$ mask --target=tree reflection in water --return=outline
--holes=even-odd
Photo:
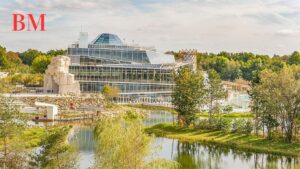
[[[230,149],[212,145],[207,145],[196,143],[178,142],[177,140],[161,139],[165,142],[172,141],[172,148],[170,158],[180,163],[182,169],[238,169],[300,169],[300,160],[296,158],[290,158],[281,156],[271,155],[256,153],[245,152],[237,150]],[[164,151],[164,149],[161,150]]]

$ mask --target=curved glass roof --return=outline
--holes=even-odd
[[[93,42],[93,44],[97,44],[110,45],[121,45],[123,44],[119,37],[116,35],[108,33],[103,33],[97,37]]]

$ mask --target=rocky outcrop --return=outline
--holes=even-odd
[[[49,64],[45,73],[44,80],[44,88],[45,92],[51,92],[61,94],[76,94],[76,95],[80,94],[80,87],[79,82],[74,80],[74,75],[69,73],[70,59],[69,57],[65,56],[58,56],[53,58],[52,59],[50,64]]]

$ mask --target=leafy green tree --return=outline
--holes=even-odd
[[[221,56],[217,56],[215,59],[215,60],[210,67],[216,71],[217,72],[221,74],[223,73],[226,66],[229,61],[229,59],[225,57]]]
[[[42,86],[43,82],[43,75],[41,74],[27,74],[23,73],[25,74],[18,74],[12,75],[6,78],[9,82],[9,83],[14,84],[21,84],[25,86]]]
[[[135,120],[128,123],[121,119],[104,118],[99,121],[95,129],[96,145],[96,157],[95,168],[116,169],[142,169],[146,167],[145,160],[146,157],[149,153],[149,144],[151,140],[149,136],[145,133],[141,121],[137,121]]]
[[[236,53],[231,56],[234,60],[246,63],[247,62],[256,58],[256,56],[252,53],[243,52],[241,53]]]
[[[9,51],[8,53],[7,51],[7,59],[10,64],[13,64],[18,65],[22,64],[22,61],[19,56],[18,53],[12,52],[13,51]]]
[[[209,113],[211,117],[212,113],[216,113],[213,110],[215,109],[216,111],[216,106],[218,106],[217,101],[225,98],[226,96],[226,92],[222,84],[222,81],[220,77],[215,70],[210,70],[208,73],[208,79],[207,90],[207,100],[209,108]]]
[[[32,63],[32,66],[31,66],[34,72],[39,73],[45,73],[46,70],[48,65],[51,63],[51,57],[49,56],[44,55],[40,55],[35,58],[34,59]]]
[[[179,123],[183,122],[185,126],[188,126],[194,121],[195,117],[195,113],[198,112],[198,108],[204,106],[205,90],[204,79],[203,75],[199,72],[194,72],[189,68],[184,68],[177,71],[179,72],[175,74],[175,87],[172,96],[172,102],[175,108],[175,109],[179,114]]]
[[[32,166],[36,167],[40,166],[41,168],[48,169],[74,169],[78,168],[78,164],[77,162],[78,158],[78,154],[76,148],[71,145],[67,144],[66,141],[70,128],[68,127],[60,127],[58,128],[50,129],[47,137],[43,140],[42,144],[42,148],[40,153],[36,154],[33,158]]]
[[[291,66],[292,65],[300,65],[300,53],[298,51],[295,51],[295,53],[294,51],[290,57],[289,55],[288,62]]]
[[[0,164],[1,168],[5,169],[14,167],[15,168],[22,168],[24,161],[19,161],[21,157],[21,152],[17,153],[16,152],[18,147],[17,146],[19,145],[11,144],[11,143],[10,139],[14,137],[19,134],[23,129],[25,122],[24,117],[21,113],[18,106],[15,104],[15,100],[13,98],[9,97],[0,96],[0,146]]]
[[[219,73],[221,77],[222,78],[220,79],[233,81],[240,78],[242,74],[241,70],[240,69],[241,66],[240,66],[239,62],[234,61],[232,60],[233,61],[228,61],[223,69],[224,70],[220,73]]]
[[[233,107],[229,105],[228,105],[224,107],[223,110],[224,113],[229,113],[233,111]]]
[[[8,62],[6,52],[6,48],[0,46],[0,66],[3,67],[7,67],[8,66]]]
[[[24,64],[31,65],[33,60],[38,56],[43,54],[42,53],[42,52],[39,51],[34,49],[29,49],[26,51],[19,54],[21,55],[19,55],[21,59]]]
[[[62,55],[66,55],[67,51],[63,49],[58,49],[56,50],[49,50],[47,53],[47,55],[54,56]]]
[[[120,91],[118,87],[114,86],[105,85],[103,88],[102,93],[106,99],[110,100],[114,98],[119,96]]]
[[[0,93],[10,93],[11,91],[11,86],[9,82],[8,83],[8,79],[7,81],[4,77],[3,79],[0,79]]]
[[[277,57],[278,58],[272,58],[269,63],[268,62],[267,68],[273,71],[278,72],[282,70],[286,65],[286,63],[281,59]]]
[[[253,101],[253,105],[252,109],[256,114],[256,120],[260,122],[267,127],[268,131],[268,138],[271,138],[272,131],[278,126],[280,126],[287,142],[292,142],[293,140],[296,124],[296,120],[299,116],[300,112],[300,72],[300,67],[287,67],[279,72],[275,72],[267,71],[262,72],[259,83],[254,85],[250,93]]]
[[[213,69],[220,75],[222,80],[228,80],[233,81],[241,77],[248,81],[255,82],[255,83],[259,82],[259,75],[262,70],[266,69],[270,69],[273,71],[280,71],[286,64],[295,65],[299,65],[299,52],[294,52],[291,56],[286,55],[280,56],[275,54],[273,58],[267,55],[262,55],[244,52],[240,53],[231,53],[224,51],[217,54],[211,53],[200,53],[198,52],[195,54],[197,59],[197,66],[199,70],[203,70],[207,71]],[[168,52],[174,55],[176,59],[182,59],[185,55],[185,53],[180,51],[181,52]]]
[[[242,78],[243,76],[243,79],[250,81],[252,81],[253,77],[259,72],[264,69],[264,65],[262,60],[258,58],[256,59],[250,60],[250,61],[242,65],[241,69],[243,73]]]

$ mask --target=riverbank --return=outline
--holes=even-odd
[[[233,112],[231,113],[222,113],[214,114],[211,116],[216,117],[232,118],[254,118],[255,116],[256,115],[250,112]],[[208,117],[210,116],[209,113],[205,112],[201,113],[197,113],[196,116],[197,117]]]
[[[186,128],[180,127],[176,125],[170,124],[159,124],[145,129],[146,132],[150,134],[154,134],[159,137],[165,137],[169,138],[176,139],[183,142],[198,142],[204,144],[212,144],[230,148],[235,149],[252,152],[262,153],[300,157],[300,143],[293,143],[289,144],[282,141],[276,140],[268,140],[264,138],[253,135],[240,134],[236,133],[225,133],[222,131],[214,131],[198,129],[190,128]]]
[[[135,108],[149,110],[160,110],[169,112],[173,114],[178,114],[177,111],[176,111],[172,108],[171,107],[159,106],[152,105],[140,104],[126,104],[125,106],[133,108]]]

